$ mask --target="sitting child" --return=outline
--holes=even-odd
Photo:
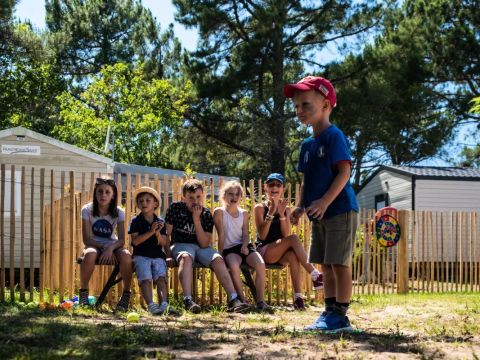
[[[272,307],[265,303],[264,298],[265,276],[265,264],[262,258],[249,241],[249,212],[239,207],[239,202],[243,195],[243,187],[236,181],[228,181],[221,187],[219,197],[223,206],[215,209],[214,214],[214,221],[219,237],[219,250],[222,254],[229,269],[232,280],[236,290],[242,302],[246,302],[244,294],[242,289],[243,285],[240,275],[240,267],[243,262],[254,268],[256,273],[255,278],[256,296],[256,307],[259,311],[272,312]]]
[[[297,235],[291,234],[290,211],[287,199],[283,199],[285,178],[280,173],[273,173],[268,176],[265,183],[264,190],[267,197],[267,202],[256,205],[254,209],[255,223],[257,231],[257,250],[263,257],[266,263],[279,263],[290,266],[292,282],[294,290],[294,305],[295,309],[301,310],[305,309],[304,301],[301,293],[302,283],[302,278],[300,270],[300,265],[310,274],[313,284],[313,289],[316,290],[323,288],[323,276],[312,264],[307,261],[307,256],[302,244]]]
[[[172,203],[169,207],[166,214],[167,244],[171,241],[171,249],[174,260],[179,264],[179,277],[183,291],[185,308],[195,314],[201,311],[201,307],[192,300],[193,265],[196,260],[205,266],[209,266],[215,273],[220,283],[229,295],[228,312],[244,312],[249,310],[249,306],[239,299],[222,256],[211,247],[212,233],[214,225],[212,216],[209,210],[203,206],[203,186],[197,179],[189,179],[182,185],[182,201]]]
[[[83,243],[85,247],[83,251],[82,260],[80,267],[80,277],[81,287],[79,293],[79,301],[80,305],[88,305],[88,285],[96,264],[108,264],[119,263],[123,284],[123,293],[116,307],[117,311],[126,311],[129,305],[131,293],[130,291],[132,272],[132,259],[128,250],[123,248],[125,242],[124,235],[124,230],[125,212],[119,207],[117,207],[117,188],[113,179],[97,178],[95,183],[93,201],[85,205],[81,210]],[[118,239],[115,233],[116,227],[118,232]]]
[[[155,212],[161,204],[161,200],[159,194],[153,188],[144,186],[136,190],[134,196],[137,208],[141,211],[138,215],[132,218],[128,233],[130,233],[133,250],[133,259],[142,295],[148,306],[148,311],[154,315],[168,313],[175,313],[174,309],[168,306],[167,273],[166,255],[163,249],[166,245],[166,233],[163,219],[158,217]],[[153,302],[152,289],[152,281],[156,284],[159,304]]]

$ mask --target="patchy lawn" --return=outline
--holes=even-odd
[[[69,312],[62,310],[30,310],[7,304],[0,305],[0,359],[54,359],[58,358],[127,359],[151,358],[168,359],[264,359],[268,358],[333,359],[385,359],[426,359],[435,358],[480,359],[480,294],[442,294],[438,295],[391,295],[363,296],[355,299],[351,307],[350,318],[353,326],[364,331],[359,333],[331,335],[312,333],[303,333],[302,329],[316,318],[321,308],[310,306],[306,312],[295,312],[288,308],[280,308],[272,315],[253,313],[244,315],[227,313],[220,307],[199,315],[185,314],[179,317],[151,316],[142,310],[139,323],[127,323],[125,314],[121,315],[77,309]]]

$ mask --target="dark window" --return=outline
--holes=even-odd
[[[384,194],[375,195],[375,211],[377,211],[381,209],[390,205],[390,203],[388,193],[384,193]]]

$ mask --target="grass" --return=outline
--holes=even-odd
[[[315,319],[321,309],[312,306],[305,312],[290,311],[283,307],[273,315],[253,313],[243,315],[226,313],[224,307],[213,306],[210,311],[195,315],[186,313],[179,317],[154,317],[140,309],[141,318],[139,323],[127,323],[125,314],[115,315],[108,311],[98,312],[91,309],[76,309],[72,311],[28,309],[17,302],[0,304],[0,359],[146,359],[220,358],[233,359],[295,358],[309,359],[328,358],[332,359],[405,358],[433,359],[438,358],[478,359],[480,355],[480,295],[471,293],[427,294],[363,296],[354,298],[349,315],[353,325],[364,332],[348,334],[328,334],[306,333],[301,329]]]

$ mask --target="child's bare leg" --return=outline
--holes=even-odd
[[[84,255],[82,263],[80,265],[80,275],[81,289],[88,289],[89,281],[93,273],[95,266],[97,255],[97,250],[93,248],[88,248],[84,250]]]
[[[332,271],[335,277],[336,293],[336,301],[340,303],[349,303],[351,299],[352,291],[352,274],[351,267],[347,266],[339,265],[332,265]]]
[[[156,282],[158,299],[158,303],[168,302],[168,295],[167,286],[166,277],[159,277]]]
[[[254,252],[247,256],[246,261],[248,265],[255,269],[255,277],[256,299],[257,303],[264,301],[265,281],[265,264],[262,258],[258,252]]]
[[[131,285],[132,274],[133,272],[132,257],[128,250],[124,249],[115,252],[115,255],[120,266],[120,273],[122,277],[123,287],[123,291],[130,291]]]
[[[179,274],[179,278],[181,283],[184,296],[191,296],[192,292],[193,272],[193,259],[186,253],[184,253],[179,256],[179,268],[178,272]]]
[[[324,297],[327,298],[336,298],[337,294],[336,280],[334,272],[333,267],[332,265],[322,265],[323,272],[324,276]],[[350,277],[350,287],[352,281]]]
[[[219,282],[226,291],[229,296],[236,292],[231,278],[227,268],[224,261],[222,257],[217,257],[209,264],[215,273]]]
[[[240,268],[242,260],[240,256],[236,254],[231,253],[225,257],[225,261],[230,271],[230,276],[237,294],[242,302],[246,301],[243,291],[243,284],[240,275]]]
[[[152,289],[152,285],[151,280],[142,280],[140,283],[140,287],[142,294],[143,298],[144,298],[147,305],[151,304],[153,301]]]
[[[283,241],[285,241],[289,243],[291,247],[291,248],[295,253],[297,257],[297,258],[302,266],[309,274],[315,269],[313,265],[310,263],[308,261],[307,255],[302,244],[299,239],[297,235],[293,234],[292,234],[283,239]]]
[[[291,249],[285,253],[285,255],[281,258],[280,263],[285,265],[289,264],[290,269],[293,287],[296,294],[301,293],[302,282],[300,270],[300,265],[295,253]]]

